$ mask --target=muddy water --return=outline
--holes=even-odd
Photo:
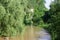
[[[34,28],[29,27],[28,26],[24,35],[24,40],[35,40],[35,35],[36,37],[35,32],[37,29],[37,28],[32,27]]]
[[[10,40],[38,40],[35,38],[39,36],[35,33],[37,32],[41,29],[37,27],[26,26],[28,27],[26,29],[23,36],[18,36],[15,38],[10,38]]]
[[[23,37],[23,40],[51,40],[51,36],[50,35],[45,29],[37,27],[27,27],[26,31]]]
[[[50,39],[50,35],[49,34],[45,32],[46,31],[41,29],[43,28],[33,27],[27,26],[26,30],[25,31],[23,36],[19,35],[15,37],[10,37],[9,40],[42,40],[43,39],[44,40],[45,37],[45,39],[46,40],[50,40],[49,37]],[[4,40],[4,39],[0,37],[0,40]],[[46,37],[47,37],[49,38],[46,39]],[[46,36],[46,35],[47,35],[47,36]]]

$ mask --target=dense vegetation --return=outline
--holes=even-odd
[[[4,37],[8,36],[12,36],[16,35],[20,33],[24,30],[25,26],[29,25],[33,24],[32,25],[41,27],[46,28],[51,35],[52,36],[52,40],[60,40],[60,36],[59,38],[60,34],[60,0],[55,0],[55,1],[51,3],[50,8],[49,10],[46,9],[44,5],[45,1],[46,0],[0,0],[0,36],[4,36]],[[25,24],[25,25],[24,26],[24,24]]]
[[[23,22],[25,13],[27,12],[24,11],[24,7],[25,9],[27,5],[27,0],[0,0],[0,36],[6,37],[7,36],[13,36],[19,34],[17,33],[21,33],[24,27],[23,24],[24,26]],[[24,6],[23,7],[23,5],[24,5]]]
[[[53,39],[51,40],[60,40],[60,36],[59,38],[60,34],[60,1],[59,0],[55,0],[55,2],[51,4],[50,9],[51,19],[49,19],[50,24],[51,22],[50,29],[51,33],[53,37]]]
[[[26,11],[27,12],[24,20],[25,25],[30,25],[32,20],[33,25],[38,26],[39,25],[39,26],[43,26],[44,24],[43,20],[42,20],[42,17],[45,13],[43,13],[48,9],[45,8],[44,3],[45,3],[45,0],[28,0],[28,4],[26,9],[27,11]],[[33,9],[33,12],[30,11],[30,9]],[[29,11],[28,10],[29,10]],[[27,11],[28,11],[28,12]],[[32,18],[31,18],[32,17]]]
[[[60,0],[55,0],[55,1],[51,3],[50,8],[50,10],[45,12],[46,13],[43,18],[43,19],[46,24],[47,22],[49,26],[47,28],[49,31],[52,37],[52,40],[60,40],[60,36],[59,38],[60,34]]]

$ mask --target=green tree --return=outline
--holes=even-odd
[[[41,17],[43,16],[46,9],[44,5],[45,1],[43,0],[28,0],[28,4],[27,9],[32,9],[30,8],[34,9],[34,12],[33,13],[29,12],[28,11],[25,17],[25,23],[27,24],[32,24],[29,22],[33,21],[33,24],[36,25],[40,25],[40,27],[42,23],[43,24],[42,18]],[[26,18],[26,16],[28,16],[29,14],[30,16]],[[31,20],[31,16],[33,16],[33,18]],[[26,23],[26,22],[27,22],[28,23]]]
[[[14,36],[19,34],[23,31],[24,27],[23,24],[24,26],[23,22],[25,13],[26,13],[24,9],[25,7],[26,9],[27,4],[27,0],[0,0],[0,36],[5,37],[9,37]],[[6,40],[8,40],[7,38]]]
[[[59,38],[60,34],[60,8],[59,10],[60,6],[60,2],[57,0],[55,0],[50,6],[50,10],[49,10],[51,18],[47,21],[52,24],[48,26],[50,27],[48,28],[52,36],[52,40],[60,40],[60,36]]]

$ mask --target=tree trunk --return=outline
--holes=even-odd
[[[4,40],[9,40],[9,37],[4,37]]]

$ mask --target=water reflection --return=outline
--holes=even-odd
[[[25,34],[24,35],[24,40],[51,40],[51,36],[50,35],[45,29],[36,27],[35,28],[34,26],[32,30],[29,26],[26,30]]]
[[[40,40],[51,40],[51,36],[50,35],[46,30],[42,29],[40,31],[35,34],[39,35],[37,39]]]
[[[23,36],[19,35],[15,37],[11,37],[8,39],[13,40],[51,40],[51,36],[50,35],[45,29],[36,27],[30,28],[32,27],[28,26],[25,31],[24,35]],[[0,37],[0,40],[4,40],[4,39]]]

